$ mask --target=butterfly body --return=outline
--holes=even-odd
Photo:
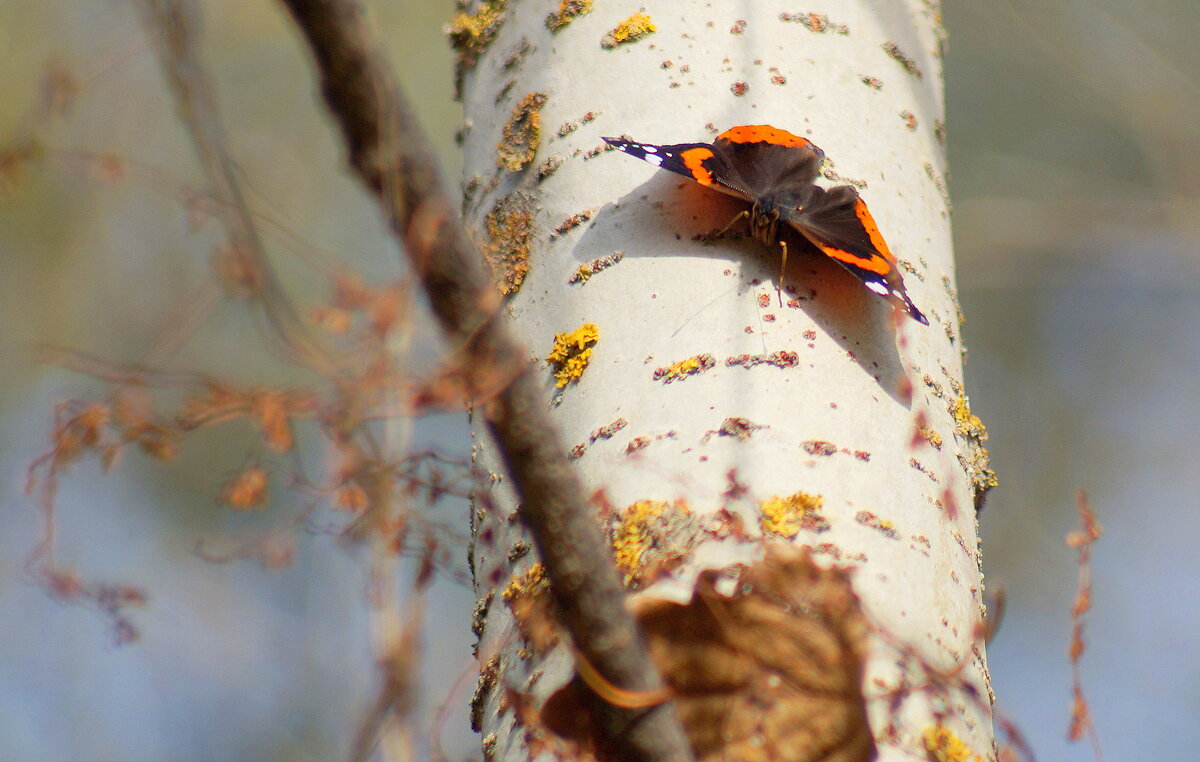
[[[641,143],[623,138],[602,138],[617,149],[710,188],[752,204],[746,213],[752,238],[768,247],[781,246],[780,225],[791,226],[824,253],[858,277],[870,291],[882,296],[923,325],[929,322],[908,296],[896,262],[867,207],[853,186],[844,185],[826,189],[814,183],[825,153],[807,139],[768,125],[747,125],[730,128],[716,137],[712,144],[694,143],[663,145]]]

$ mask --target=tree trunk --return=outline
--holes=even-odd
[[[618,559],[639,600],[690,601],[704,570],[757,564],[768,541],[810,547],[820,566],[846,568],[870,626],[861,691],[880,759],[908,759],[957,740],[984,758],[994,753],[982,633],[983,591],[974,504],[993,480],[978,440],[985,436],[962,394],[962,354],[946,191],[939,13],[924,2],[842,2],[831,19],[776,2],[702,3],[689,1],[648,6],[639,20],[637,3],[606,3],[563,24],[545,16],[546,3],[476,4],[451,27],[464,64],[466,215],[508,296],[506,313],[544,371],[546,402],[615,541],[644,529],[633,553]],[[779,294],[779,255],[750,239],[695,240],[725,227],[744,204],[605,147],[600,136],[628,136],[649,143],[711,142],[719,131],[741,124],[769,124],[810,139],[826,153],[822,185],[854,184],[901,264],[909,295],[931,321],[928,327],[901,316],[831,259],[796,248]],[[546,699],[576,671],[562,647],[540,657],[527,621],[513,619],[533,562],[509,486],[502,479],[474,511],[473,565],[481,601],[476,622],[485,669],[473,707],[490,758],[527,759],[529,719],[515,695]],[[546,362],[559,336],[593,325],[567,342],[590,348],[590,357],[557,368]],[[503,470],[480,426],[479,462],[497,475]],[[866,759],[800,748],[776,759]],[[653,514],[651,530],[633,517]]]

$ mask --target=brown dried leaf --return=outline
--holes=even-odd
[[[717,573],[702,574],[688,605],[655,599],[642,603],[637,615],[649,640],[651,653],[675,695],[676,707],[698,762],[725,760],[787,762],[864,762],[875,759],[875,745],[868,725],[861,687],[868,626],[844,570],[823,570],[812,562],[807,552],[784,545],[769,545],[764,560],[745,569],[732,596],[716,591]],[[581,688],[578,679],[549,699],[540,718],[549,730],[591,747],[588,728],[580,728],[575,705]]]

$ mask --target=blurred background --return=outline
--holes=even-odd
[[[982,514],[987,583],[1007,590],[1008,611],[988,654],[1000,711],[1016,722],[1041,760],[1091,760],[1089,746],[1067,744],[1071,677],[1067,651],[1077,567],[1062,538],[1075,525],[1074,490],[1084,488],[1107,532],[1094,551],[1094,610],[1088,615],[1083,677],[1107,760],[1190,760],[1200,744],[1200,559],[1193,549],[1200,535],[1200,245],[1200,16],[1191,0],[963,0],[944,7],[950,42],[945,69],[959,287],[966,321],[968,394],[992,434],[988,444],[1001,481]],[[318,760],[342,758],[376,687],[368,633],[362,552],[321,534],[300,534],[291,568],[272,572],[253,562],[210,564],[192,553],[198,538],[224,548],[289,520],[289,503],[277,497],[263,513],[231,513],[213,497],[256,447],[252,427],[234,423],[187,439],[173,465],[134,455],[105,477],[92,460],[74,467],[59,491],[57,557],[91,579],[141,584],[151,597],[133,616],[141,640],[118,648],[109,621],[86,608],[64,605],[30,582],[24,562],[43,533],[35,501],[23,494],[27,465],[48,447],[55,403],[104,392],[99,381],[36,362],[34,346],[65,345],[134,363],[165,342],[202,300],[217,226],[192,229],[184,199],[201,177],[132,5],[111,0],[0,3],[0,149],[33,134],[42,144],[41,158],[27,166],[0,164],[0,760]],[[350,267],[374,281],[399,276],[397,256],[367,199],[342,172],[340,148],[314,97],[307,61],[277,3],[205,2],[205,53],[220,84],[222,115],[253,205],[271,224],[269,247],[283,267],[284,281],[303,304],[326,295],[326,274]],[[440,29],[454,11],[451,1],[375,3],[392,56],[452,179],[460,167],[452,137],[462,114],[452,99],[452,57]],[[470,590],[442,574],[429,594],[423,716],[452,760],[477,755],[457,678],[471,668]],[[224,304],[208,312],[167,366],[217,369],[230,380],[287,385],[308,381],[262,346],[246,351],[246,336],[262,334],[249,307]],[[438,415],[417,425],[413,442],[465,457],[469,444],[461,417]],[[37,112],[48,80],[72,95],[52,119]],[[447,501],[434,518],[465,527],[464,505]],[[413,363],[426,361],[435,343],[419,341]],[[328,453],[303,454],[317,466]]]

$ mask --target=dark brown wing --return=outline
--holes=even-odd
[[[793,209],[786,218],[788,222],[827,255],[858,277],[871,291],[888,299],[918,322],[928,325],[928,320],[909,298],[896,262],[865,203],[851,186],[840,186],[827,190],[814,185],[807,190],[807,196],[798,209]]]

